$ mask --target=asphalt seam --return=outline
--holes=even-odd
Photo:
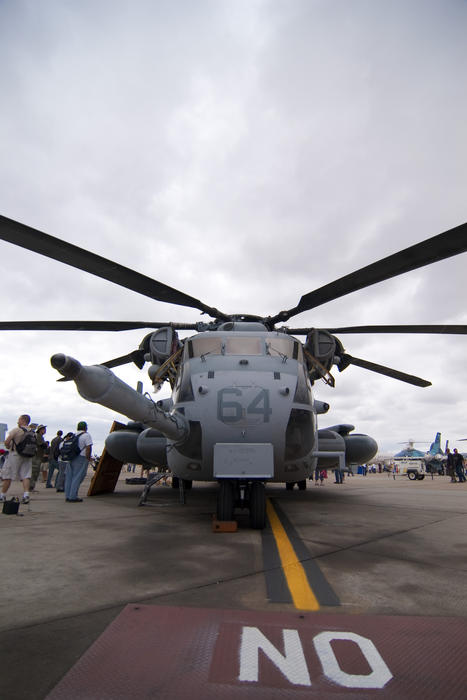
[[[427,523],[402,530],[393,531],[393,532],[366,540],[344,547],[338,547],[330,553],[317,554],[315,558],[321,558],[340,551],[344,551],[369,544],[373,544],[386,539],[397,536],[410,533],[423,528],[445,522],[446,518],[441,520],[437,520]],[[314,540],[302,538],[304,542],[325,545],[328,544],[321,540]]]
[[[388,538],[410,533],[417,530],[433,525],[446,522],[449,518],[433,521],[404,530],[396,531],[392,533],[344,547],[339,547],[329,552],[317,555],[312,558],[316,559],[322,559],[345,551],[349,551],[363,547],[369,544],[374,544]],[[382,559],[409,562],[421,565],[440,568],[440,564],[426,563],[416,559],[397,557],[393,557],[389,555],[371,552],[371,556],[376,556]],[[303,542],[326,545],[326,543],[321,541],[315,540],[304,539]],[[449,570],[456,571],[467,571],[467,569],[455,569],[451,567]],[[441,568],[445,569],[444,564]]]

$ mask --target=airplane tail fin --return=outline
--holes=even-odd
[[[441,447],[441,433],[437,431],[436,435],[435,440],[430,446],[429,452],[432,454],[438,454],[442,452]]]

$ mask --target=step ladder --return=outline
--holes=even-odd
[[[145,485],[138,504],[139,506],[150,505],[158,505],[147,502],[148,497],[152,487],[156,485],[159,481],[170,476],[170,472],[154,472],[156,473],[149,474]],[[185,491],[184,484],[182,479],[178,479],[179,489],[179,499],[181,504],[185,504]]]

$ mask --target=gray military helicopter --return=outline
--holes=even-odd
[[[65,380],[74,380],[80,395],[130,418],[127,429],[109,434],[105,446],[112,456],[124,462],[167,466],[186,488],[194,481],[218,481],[217,514],[219,520],[232,520],[235,505],[249,508],[251,527],[262,530],[266,522],[265,483],[284,482],[288,488],[306,488],[306,480],[315,469],[369,461],[377,452],[377,443],[370,436],[353,433],[354,427],[348,423],[318,430],[316,416],[327,412],[329,405],[314,399],[312,386],[320,378],[334,387],[333,364],[341,372],[351,364],[424,388],[431,382],[348,354],[335,334],[356,333],[428,333],[467,334],[467,325],[422,325],[360,326],[324,329],[277,327],[297,315],[362,288],[467,251],[467,224],[463,224],[360,269],[303,296],[297,306],[265,318],[248,314],[227,314],[169,286],[95,254],[0,215],[0,239],[80,269],[158,301],[194,308],[209,316],[213,321],[193,323],[105,321],[32,321],[0,322],[0,330],[49,330],[118,331],[142,328],[155,329],[145,336],[136,351],[94,366],[82,366],[76,359],[55,353],[50,362]],[[156,391],[167,381],[172,389],[171,398],[154,401],[117,378],[110,368],[132,362],[140,369],[149,362],[149,376]],[[181,340],[177,331],[194,331],[193,335]]]

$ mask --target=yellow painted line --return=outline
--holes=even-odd
[[[282,566],[294,605],[298,609],[315,611],[320,609],[319,604],[310,586],[304,569],[297,556],[281,522],[269,498],[268,497],[266,505],[268,518],[271,526],[278,550]]]

